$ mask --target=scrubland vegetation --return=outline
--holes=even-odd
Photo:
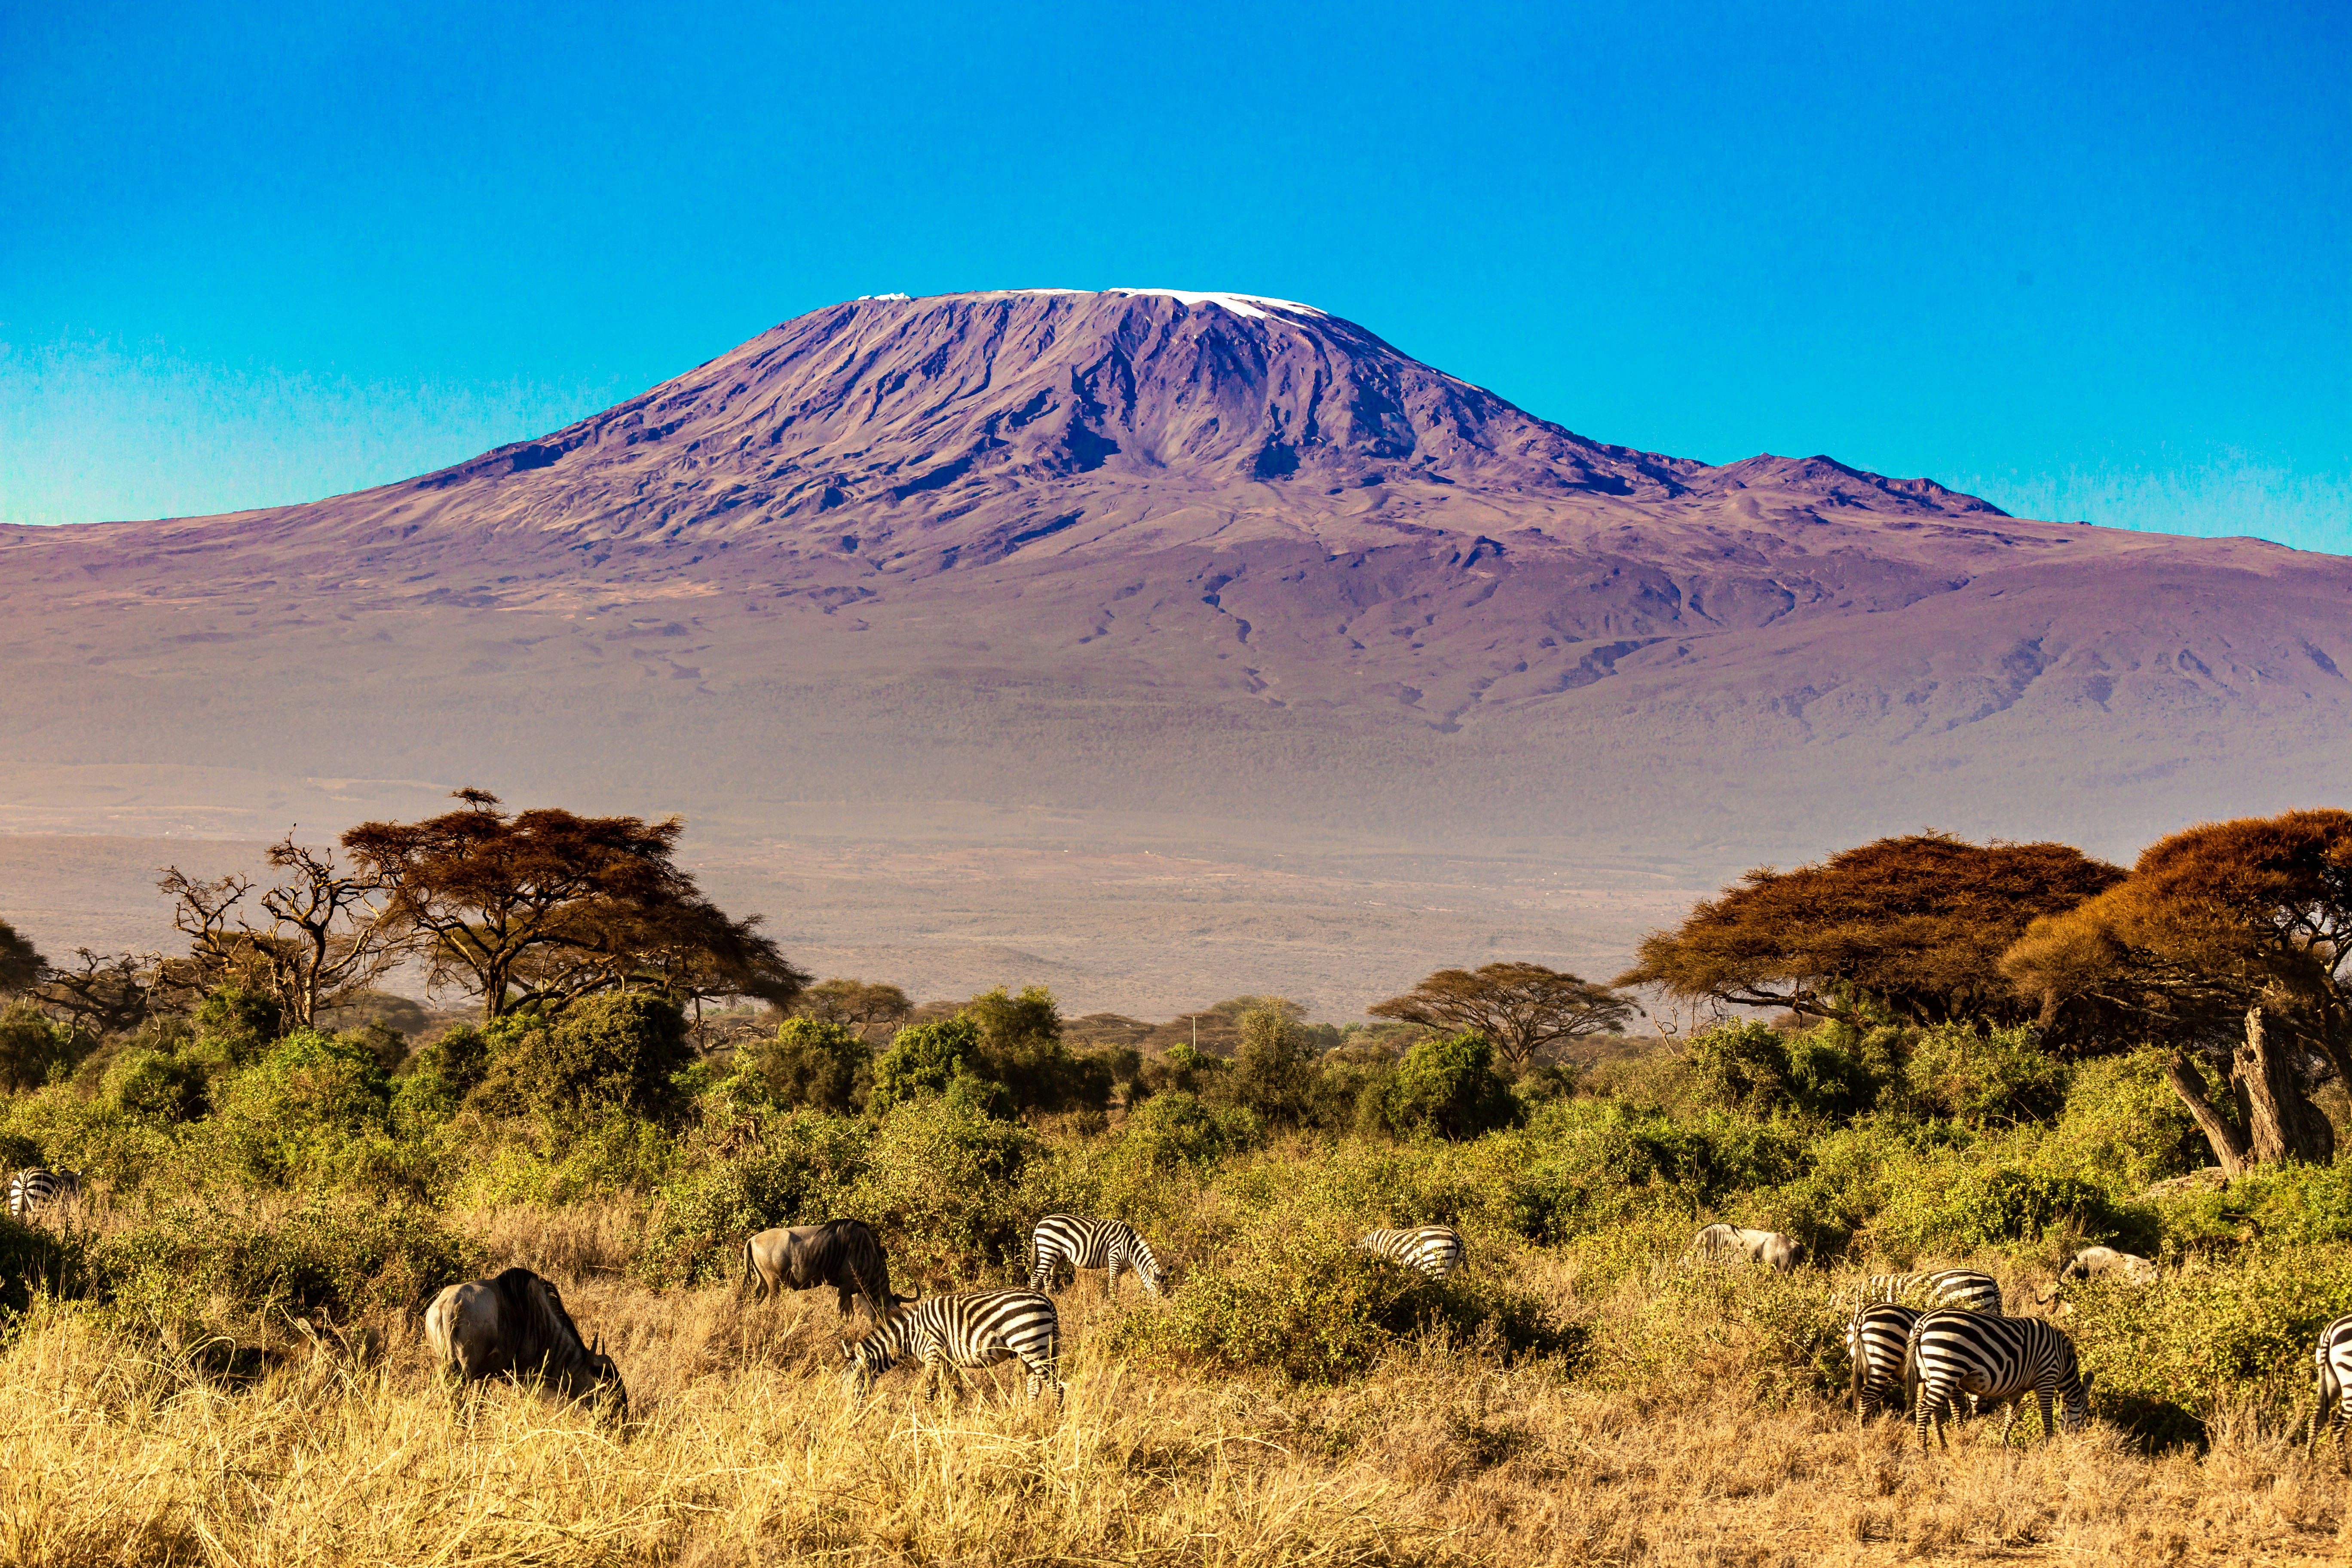
[[[0,1164],[81,1168],[91,1190],[79,1210],[1,1225],[0,1556],[32,1563],[1014,1561],[1794,1563],[1915,1560],[2336,1561],[2347,1547],[2347,1479],[2298,1448],[2315,1330],[2352,1306],[2352,1173],[2331,1158],[2240,1158],[2231,1177],[2179,1082],[2192,1041],[2120,1030],[2055,1049],[2039,1003],[1920,1008],[1895,984],[1819,984],[1778,1019],[1727,1015],[1685,1039],[1571,1031],[1512,1055],[1435,1011],[1452,980],[1366,1028],[1309,1025],[1279,998],[1243,998],[1200,1052],[1119,1019],[1065,1020],[1042,990],[913,1009],[846,981],[803,989],[777,1013],[695,1018],[691,987],[612,983],[408,1040],[328,995],[300,1025],[256,967],[216,964],[128,1028],[98,1035],[38,991],[0,1017]],[[738,1293],[743,1237],[764,1226],[855,1215],[876,1226],[903,1289],[1014,1281],[1029,1226],[1053,1211],[1118,1215],[1146,1232],[1175,1278],[1163,1300],[1082,1280],[1062,1297],[1067,1405],[1023,1403],[1004,1371],[958,1404],[919,1402],[900,1373],[861,1405],[844,1395],[831,1292],[750,1305]],[[2092,1426],[2041,1449],[1971,1423],[1949,1455],[1920,1456],[1901,1422],[1860,1427],[1846,1409],[1842,1289],[1867,1272],[1954,1264],[1993,1272],[2014,1311],[2059,1313],[2095,1380]],[[511,1263],[539,1269],[621,1363],[632,1398],[624,1426],[503,1386],[454,1399],[425,1363],[416,1315],[437,1287]],[[1820,1265],[1786,1276],[1679,1262],[1694,1228],[1717,1217],[1798,1236]],[[1426,1223],[1459,1228],[1470,1262],[1437,1282],[1349,1250],[1368,1227]],[[2037,1307],[2073,1249],[2095,1241],[2156,1258],[2154,1284],[2082,1283]],[[2333,1151],[2348,1114],[2343,1083],[2312,1050],[2298,1084]],[[1564,996],[1596,1030],[1632,1021],[1588,985]],[[2302,1015],[2268,991],[2281,1034]]]

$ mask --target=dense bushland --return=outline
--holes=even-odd
[[[761,1227],[854,1214],[877,1226],[900,1275],[933,1289],[1021,1278],[1027,1229],[1050,1211],[1124,1216],[1153,1237],[1176,1281],[1164,1302],[1126,1296],[1100,1323],[1100,1346],[1143,1367],[1341,1384],[1426,1336],[1606,1389],[1647,1386],[1706,1363],[1736,1324],[1759,1397],[1833,1396],[1844,1382],[1838,1271],[1969,1260],[2003,1274],[2021,1311],[2076,1246],[2104,1242],[2158,1258],[2167,1271],[2153,1288],[2074,1288],[2065,1304],[2106,1416],[2157,1442],[2198,1436],[2207,1418],[2246,1399],[2282,1415],[2304,1396],[2312,1331],[2352,1303],[2352,1185],[2336,1166],[2282,1164],[2221,1185],[2191,1182],[2205,1150],[2155,1053],[2069,1060],[2040,1051],[2032,1028],[1834,1017],[1795,1027],[1737,1021],[1580,1072],[1571,1060],[1507,1081],[1482,1036],[1427,1033],[1401,1050],[1318,1042],[1277,1007],[1241,1018],[1233,1058],[1171,1050],[1135,1069],[1066,1045],[1049,995],[992,994],[873,1047],[852,1027],[793,1016],[721,1058],[698,1056],[674,1005],[620,993],[451,1030],[413,1052],[382,1030],[284,1029],[265,999],[229,988],[97,1062],[0,1101],[0,1149],[10,1162],[85,1169],[100,1218],[87,1230],[7,1229],[11,1311],[45,1292],[170,1338],[263,1336],[271,1314],[390,1327],[441,1285],[498,1263],[472,1215],[616,1205],[640,1217],[615,1268],[662,1290],[734,1282],[744,1237]],[[1832,1268],[1783,1280],[1677,1266],[1690,1231],[1717,1217],[1792,1232]],[[1365,1228],[1426,1223],[1460,1228],[1473,1266],[1437,1285],[1349,1249]],[[1529,1293],[1520,1278],[1544,1254],[1576,1281],[1573,1305]]]

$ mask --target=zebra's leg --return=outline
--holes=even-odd
[[[2037,1389],[2035,1394],[2042,1426],[2042,1446],[2048,1447],[2054,1439],[2056,1432],[2053,1406],[2054,1386]]]
[[[1950,1396],[1949,1388],[1931,1381],[1924,1387],[1916,1403],[1914,1418],[1922,1453],[1928,1452],[1928,1435],[1932,1426],[1938,1449],[1948,1448],[1948,1444],[1943,1429],[1943,1414]]]
[[[1116,1296],[1117,1284],[1122,1267],[1121,1258],[1116,1253],[1108,1259],[1104,1278],[1104,1299],[1108,1302]]]

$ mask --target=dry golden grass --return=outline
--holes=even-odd
[[[840,1330],[824,1292],[750,1306],[722,1289],[656,1294],[612,1271],[630,1243],[627,1210],[478,1213],[471,1222],[499,1250],[557,1277],[583,1331],[604,1334],[627,1374],[635,1411],[621,1430],[503,1385],[455,1400],[435,1381],[412,1323],[313,1349],[289,1323],[276,1327],[268,1367],[243,1384],[196,1374],[194,1360],[110,1336],[68,1310],[38,1313],[0,1357],[0,1559],[11,1563],[369,1564],[782,1562],[1319,1563],[1499,1563],[1754,1564],[1897,1562],[2289,1563],[2343,1560],[2347,1481],[2249,1416],[2221,1422],[2209,1453],[2145,1458],[2097,1427],[2043,1450],[1998,1449],[1978,1424],[1945,1456],[1920,1457],[1900,1423],[1857,1430],[1851,1415],[1809,1395],[1761,1408],[1738,1333],[1709,1365],[1713,1384],[1602,1392],[1540,1368],[1510,1369],[1443,1344],[1413,1347],[1358,1384],[1329,1391],[1149,1373],[1099,1360],[1098,1276],[1065,1296],[1066,1405],[1025,1404],[1003,1370],[959,1405],[922,1403],[903,1371],[853,1409],[837,1379]],[[1580,1302],[1569,1270],[1530,1281],[1600,1330],[1638,1297],[1638,1283]]]

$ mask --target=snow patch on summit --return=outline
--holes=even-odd
[[[1133,296],[1169,297],[1187,305],[1206,303],[1216,305],[1235,314],[1251,319],[1266,319],[1268,309],[1321,317],[1328,313],[1316,307],[1299,302],[1266,297],[1227,292],[1201,292],[1153,288],[1122,288],[1108,289],[1104,292]]]

